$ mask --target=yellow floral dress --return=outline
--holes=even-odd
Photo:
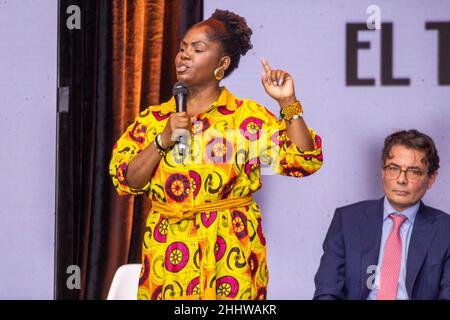
[[[141,151],[154,141],[156,135],[162,132],[171,113],[176,111],[174,99],[156,106],[151,106],[139,114],[114,146],[110,166],[110,174],[115,188],[120,195],[145,193],[152,202],[176,208],[190,207],[220,200],[247,197],[261,188],[261,172],[264,168],[271,172],[293,177],[305,177],[317,171],[322,165],[321,138],[309,129],[315,145],[313,151],[304,152],[289,140],[284,120],[280,120],[264,107],[251,100],[237,98],[223,87],[220,96],[208,109],[196,117],[186,154],[180,157],[176,144],[161,160],[148,183],[141,189],[132,189],[127,185],[126,172],[129,162]],[[139,282],[138,299],[265,299],[267,293],[268,273],[266,257],[266,241],[262,230],[260,210],[256,202],[244,206],[204,212],[196,212],[191,218],[173,221],[153,205],[147,217],[142,252],[142,267]]]

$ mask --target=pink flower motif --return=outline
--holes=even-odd
[[[224,239],[220,236],[218,235],[216,240],[215,249],[215,257],[216,261],[219,261],[224,255],[226,251],[226,243]]]
[[[238,210],[234,210],[231,215],[232,215],[232,223],[234,231],[238,239],[240,239],[244,237],[248,234],[247,225],[247,219],[246,215],[242,212]]]
[[[168,228],[169,226],[168,219],[163,217],[164,216],[160,216],[160,218],[154,229],[154,239],[159,242],[161,243],[165,243],[167,239]]]
[[[199,293],[199,277],[196,277],[189,283],[186,289],[187,296],[188,295],[195,295]]]
[[[189,171],[189,175],[191,184],[193,191],[193,198],[195,199],[197,196],[200,190],[201,186],[201,178],[200,174],[195,171]]]
[[[173,272],[178,272],[184,268],[188,261],[189,257],[189,251],[187,245],[182,242],[175,242],[167,247],[165,258],[165,265],[168,271]]]
[[[240,131],[244,136],[247,139],[251,141],[258,140],[260,136],[263,123],[264,122],[260,119],[255,117],[247,117],[242,123],[240,127]]]
[[[235,298],[239,290],[239,284],[237,280],[234,277],[230,276],[224,276],[219,278],[218,278],[216,282],[216,289],[217,295],[224,297],[231,298]]]
[[[188,197],[189,193],[189,179],[183,175],[179,173],[174,173],[169,176],[165,184],[165,190],[167,195],[172,199],[179,203],[184,201]]]
[[[221,164],[229,163],[231,161],[233,154],[233,145],[223,137],[216,137],[209,141],[206,146],[205,151],[205,155],[209,161],[210,162]]]

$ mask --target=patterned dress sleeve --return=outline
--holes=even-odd
[[[152,122],[150,110],[151,106],[138,115],[135,120],[125,131],[115,144],[113,148],[109,169],[109,173],[111,177],[114,187],[120,196],[129,194],[136,195],[146,193],[150,188],[150,177],[147,184],[143,187],[139,189],[130,188],[126,179],[126,171],[131,160],[151,143],[153,142],[157,133],[155,128]]]
[[[243,123],[243,127],[248,126],[245,122],[255,122],[255,127],[259,128],[258,143],[256,148],[260,158],[261,162],[271,166],[271,168],[274,172],[285,176],[300,177],[304,177],[310,175],[319,170],[323,162],[321,137],[308,127],[308,129],[313,140],[314,149],[311,151],[304,151],[299,148],[289,139],[285,121],[279,119],[265,107],[260,105],[255,102],[249,102],[246,114],[255,116],[247,116]]]

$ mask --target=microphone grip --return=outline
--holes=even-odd
[[[184,140],[184,136],[179,136],[178,148],[179,154],[180,156],[184,156],[185,155],[186,145]]]
[[[176,102],[176,111],[177,113],[182,112],[186,112],[187,110],[187,95],[185,94],[180,93],[175,96]]]
[[[177,113],[182,112],[186,112],[187,110],[187,94],[181,93],[179,93],[175,95],[176,105],[176,111]],[[177,137],[176,139],[178,143],[179,153],[180,156],[184,156],[186,149],[187,139],[185,130],[183,130]]]
[[[185,155],[187,147],[189,143],[189,131],[185,129],[177,128],[173,133],[174,140],[177,142],[179,155],[181,156]]]

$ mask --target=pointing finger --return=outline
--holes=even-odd
[[[266,59],[265,58],[261,58],[261,63],[263,67],[265,72],[269,75],[271,74],[271,69]]]

